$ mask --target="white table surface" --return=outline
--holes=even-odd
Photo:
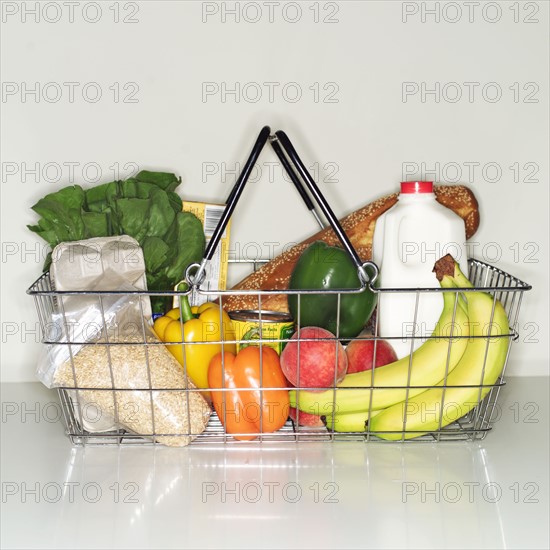
[[[549,548],[549,378],[512,378],[500,394],[494,430],[480,443],[399,444],[346,442],[264,445],[253,444],[175,449],[147,447],[72,447],[65,436],[56,394],[37,383],[2,385],[1,468],[2,489],[1,548],[355,548]]]

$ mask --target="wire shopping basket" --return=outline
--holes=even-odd
[[[434,289],[388,289],[375,287],[378,269],[374,263],[362,261],[284,131],[270,135],[269,127],[263,128],[242,171],[227,200],[225,208],[200,264],[193,264],[186,270],[187,290],[159,292],[137,291],[55,291],[46,272],[27,291],[34,299],[42,331],[43,343],[49,350],[61,348],[65,351],[64,376],[59,378],[57,385],[68,436],[74,445],[103,444],[127,445],[158,444],[173,445],[227,443],[241,439],[265,442],[326,441],[356,440],[373,441],[438,441],[483,439],[494,423],[494,413],[512,343],[518,338],[517,323],[523,292],[532,287],[505,272],[479,260],[469,259],[470,288]],[[332,290],[250,290],[212,291],[201,288],[207,268],[259,155],[268,139],[306,205],[320,225],[324,226],[313,202],[312,196],[357,269],[358,287]],[[449,317],[450,332],[427,336],[406,336],[411,345],[418,337],[428,343],[439,340],[441,366],[427,364],[427,369],[437,366],[441,375],[427,384],[417,377],[416,354],[411,354],[391,383],[374,368],[367,384],[340,386],[337,374],[339,357],[350,338],[341,337],[339,328],[341,299],[367,292],[380,296],[393,292],[415,293],[417,302],[424,293],[439,292],[452,294],[454,304]],[[298,347],[297,372],[300,381],[300,346],[306,346],[313,338],[300,338],[300,306],[311,295],[330,294],[335,298],[336,333],[319,339],[334,348],[334,380],[327,386],[284,388],[271,384],[268,347],[280,350],[290,343]],[[129,300],[143,312],[149,299],[159,295],[194,301],[200,298],[219,303],[219,337],[188,341],[182,331],[180,341],[160,342],[143,316],[132,321],[130,334],[127,326],[113,326],[108,314],[112,303]],[[256,341],[227,330],[223,305],[234,295],[254,296],[258,306]],[[220,386],[205,388],[188,383],[189,353],[198,353],[210,346],[218,346],[221,352]],[[68,297],[81,296],[97,303],[99,332],[90,340],[69,330],[64,303]],[[264,330],[269,324],[269,315],[262,311],[262,302],[272,295],[294,296],[299,311],[293,331],[277,335]],[[239,385],[239,372],[234,379],[227,375],[231,366],[226,346],[255,347],[259,354],[257,387]],[[489,297],[485,333],[460,333],[458,322],[470,294]],[[453,358],[459,348],[470,350],[469,378],[458,376]],[[165,366],[166,348],[173,352],[177,347],[183,360],[178,373]],[[357,338],[372,341],[375,365],[378,341],[376,312],[370,322],[371,333]],[[275,396],[290,391],[291,401],[268,408]],[[499,342],[499,365],[495,372],[492,343]],[[270,259],[250,261],[253,270]],[[504,330],[492,331],[500,316]],[[253,392],[256,400],[245,401]],[[291,415],[289,405],[296,405]]]

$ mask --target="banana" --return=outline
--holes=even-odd
[[[313,414],[324,414],[317,411],[323,411],[327,414],[336,414],[368,410],[372,411],[383,409],[417,395],[439,382],[445,376],[446,368],[448,373],[454,369],[466,349],[469,331],[468,315],[465,308],[460,305],[458,294],[454,292],[443,292],[444,305],[441,316],[431,337],[411,355],[397,361],[373,370],[365,371],[348,375],[333,389],[321,392],[290,390],[291,406]],[[439,277],[441,288],[454,288],[453,280],[448,277]]]
[[[339,414],[332,416],[326,416],[325,422],[327,429],[337,432],[364,432],[366,428],[366,422],[381,412],[381,410],[371,411],[370,416],[368,411],[363,411]]]
[[[501,303],[487,293],[470,291],[465,293],[471,328],[471,337],[466,350],[459,363],[448,376],[445,388],[443,379],[438,386],[412,398],[405,403],[399,403],[387,409],[373,419],[370,425],[372,431],[389,432],[375,434],[380,438],[389,440],[412,439],[446,426],[465,415],[476,406],[486,395],[498,378],[504,366],[508,350],[510,329],[507,315]],[[473,288],[456,263],[452,278],[456,287]],[[480,389],[479,384],[487,386]]]

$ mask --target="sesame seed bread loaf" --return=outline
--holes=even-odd
[[[339,241],[332,228],[326,228],[281,254],[235,285],[232,290],[283,290],[287,288],[294,265],[307,246],[317,240],[322,240],[331,245],[338,245]],[[343,229],[363,261],[370,260],[372,256],[372,243],[376,219],[398,201],[398,194],[394,193],[381,198],[357,210],[340,220]],[[464,186],[456,185],[451,186],[435,185],[434,191],[437,201],[452,210],[463,218],[465,224],[466,238],[471,238],[479,226],[479,214],[477,201],[471,190]],[[223,299],[223,307],[228,311],[243,309],[259,309],[258,297],[254,295],[233,295]],[[262,297],[261,310],[288,312],[286,295],[274,294]]]

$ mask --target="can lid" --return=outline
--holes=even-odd
[[[433,181],[412,181],[410,182],[401,182],[401,194],[412,194],[429,193],[433,193]]]
[[[282,312],[262,310],[263,311],[255,310],[236,310],[228,312],[229,317],[233,320],[249,322],[259,322],[261,317],[262,322],[271,323],[281,323],[292,322],[292,317],[288,314]]]

